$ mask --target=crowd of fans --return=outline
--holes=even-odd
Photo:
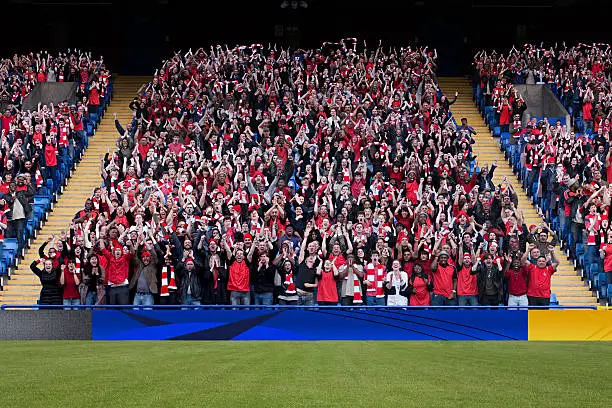
[[[103,99],[110,81],[110,73],[106,68],[102,59],[93,60],[90,53],[84,53],[76,50],[61,52],[55,57],[46,52],[18,56],[0,61],[0,104],[3,110],[0,117],[1,132],[0,153],[0,241],[5,237],[18,239],[18,254],[25,245],[24,230],[27,220],[32,217],[32,198],[40,188],[47,185],[46,180],[53,180],[51,191],[57,190],[62,183],[60,167],[72,169],[88,143],[85,124],[89,119],[89,112],[99,114],[103,106]],[[33,110],[22,109],[23,100],[38,82],[78,82],[77,103],[72,105],[65,101],[55,104],[39,105]]]
[[[544,224],[526,227],[512,183],[492,183],[496,163],[479,168],[472,153],[474,131],[465,118],[457,124],[449,111],[452,104],[435,83],[436,51],[426,48],[391,48],[358,43],[356,39],[347,39],[311,50],[292,50],[257,44],[232,48],[219,46],[176,54],[161,65],[145,91],[131,102],[132,123],[115,122],[119,135],[117,149],[100,158],[102,182],[71,222],[70,230],[41,247],[40,260],[30,265],[44,283],[41,303],[133,304],[332,305],[548,305],[550,296],[550,279],[558,264]]]
[[[495,107],[500,114],[498,123],[510,133],[510,143],[507,150],[517,172],[532,199],[542,211],[546,219],[556,230],[571,258],[580,260],[590,280],[601,271],[607,274],[600,284],[612,283],[612,232],[609,222],[610,191],[608,185],[612,178],[611,152],[609,142],[612,89],[611,78],[612,63],[609,44],[578,44],[569,48],[564,44],[548,48],[527,44],[521,48],[514,47],[506,54],[479,52],[474,58],[475,74],[474,79],[475,97],[486,105]],[[569,112],[572,120],[572,124],[549,123],[547,117],[540,121],[532,119],[527,122],[521,120],[521,106],[514,106],[517,99],[514,83],[547,84]],[[509,101],[510,109],[503,108]]]

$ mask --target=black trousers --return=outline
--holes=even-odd
[[[114,305],[129,305],[129,289],[127,285],[123,286],[115,287],[110,287],[109,304]]]
[[[529,296],[528,295],[528,300],[529,306],[549,306],[550,304],[550,298],[535,297]]]
[[[353,299],[355,299],[351,296],[341,297],[341,305],[344,306],[352,306],[353,304]]]
[[[482,295],[480,298],[480,305],[483,306],[499,306],[500,303],[498,295]]]

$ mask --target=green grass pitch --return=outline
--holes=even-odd
[[[612,399],[612,343],[451,342],[152,342],[22,341],[18,342],[0,342],[0,406],[9,408],[28,407],[102,407],[106,408],[145,407],[366,407],[599,407],[610,406]]]

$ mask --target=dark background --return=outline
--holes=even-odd
[[[400,45],[419,44],[437,48],[440,61],[440,74],[457,75],[468,72],[473,49],[483,48],[505,48],[528,41],[565,42],[609,42],[612,35],[605,0],[502,0],[502,4],[489,0],[461,0],[455,1],[411,0],[400,2],[378,0],[365,3],[347,0],[308,0],[308,9],[279,8],[282,0],[256,1],[204,1],[199,3],[183,0],[90,0],[72,1],[50,0],[6,0],[0,10],[3,38],[0,57],[4,58],[18,52],[75,47],[90,50],[96,55],[103,54],[114,73],[151,75],[162,59],[174,51],[220,43],[229,45],[274,42],[295,47],[316,47],[323,41],[335,41],[347,37],[358,37],[361,45],[364,38],[373,47],[381,38],[385,45]]]

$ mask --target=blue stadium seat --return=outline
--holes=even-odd
[[[559,302],[555,294],[553,293],[551,293],[550,300],[550,305],[554,305],[555,306],[559,305]]]

